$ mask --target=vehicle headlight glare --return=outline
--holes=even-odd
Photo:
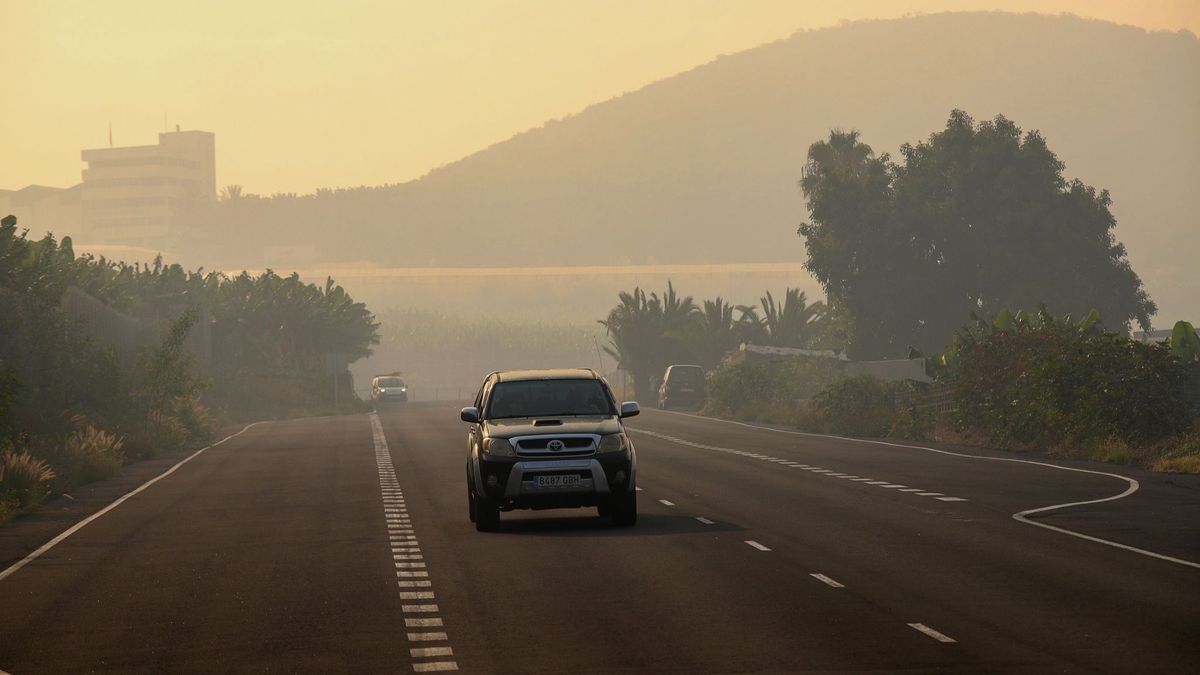
[[[513,446],[507,439],[499,438],[486,438],[483,443],[484,452],[493,456],[515,456],[515,452]]]
[[[602,437],[598,452],[601,453],[613,453],[626,451],[629,446],[629,440],[626,434],[622,433],[609,434]]]

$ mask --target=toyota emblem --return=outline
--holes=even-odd
[[[550,451],[557,452],[563,450],[565,446],[563,441],[555,439],[548,442],[547,447]]]

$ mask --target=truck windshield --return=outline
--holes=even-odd
[[[613,404],[602,382],[594,379],[554,379],[506,382],[496,384],[492,392],[486,413],[488,419],[590,415],[616,415]]]

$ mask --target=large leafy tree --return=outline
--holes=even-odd
[[[952,112],[944,130],[931,135],[926,142],[901,147],[901,164],[861,143],[856,132],[833,131],[828,140],[811,145],[801,183],[812,217],[799,228],[809,255],[806,265],[848,317],[851,354],[859,358],[900,356],[913,346],[925,351],[939,351],[971,313],[993,314],[1005,307],[1030,308],[1045,304],[1058,313],[1084,314],[1096,308],[1112,328],[1126,328],[1132,320],[1147,328],[1155,308],[1129,264],[1124,246],[1115,240],[1109,193],[1063,177],[1063,165],[1036,131],[1026,133],[1005,117],[979,123],[958,109]]]

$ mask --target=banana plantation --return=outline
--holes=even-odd
[[[346,364],[369,355],[378,338],[375,316],[330,279],[320,286],[269,271],[256,275],[193,271],[155,259],[151,264],[128,264],[74,253],[70,238],[29,240],[11,215],[0,221],[0,453],[0,501],[23,506],[36,500],[38,490],[65,489],[105,467],[109,474],[124,461],[205,442],[218,423],[330,411],[338,398],[344,410],[357,405]]]

